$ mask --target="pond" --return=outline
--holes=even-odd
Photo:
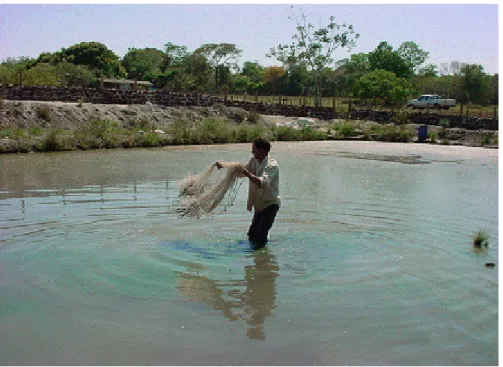
[[[282,204],[266,248],[253,252],[245,237],[252,214],[246,211],[247,183],[240,186],[233,206],[219,207],[213,216],[199,218],[180,217],[175,210],[178,197],[177,181],[189,173],[199,173],[218,159],[245,162],[250,158],[250,144],[11,155],[0,155],[0,363],[4,365],[110,365],[492,365],[498,364],[498,150],[415,144],[328,141],[288,143],[273,142],[271,156],[279,160]],[[481,229],[489,235],[489,247],[477,252],[473,247],[473,236]]]

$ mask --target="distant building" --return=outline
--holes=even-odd
[[[109,89],[132,90],[150,90],[153,88],[153,84],[148,81],[140,81],[124,79],[106,78],[102,78],[100,81],[100,89]]]

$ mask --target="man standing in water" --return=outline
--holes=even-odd
[[[247,234],[252,245],[257,248],[263,247],[267,244],[268,233],[273,224],[281,203],[279,195],[279,170],[278,165],[275,159],[269,157],[269,153],[271,146],[269,141],[262,138],[257,138],[252,145],[252,157],[248,163],[243,169],[243,173],[249,180],[249,185],[247,209],[251,212],[254,208],[254,214],[253,219]],[[220,162],[216,162],[215,166],[219,169],[223,167]]]

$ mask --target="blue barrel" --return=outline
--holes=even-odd
[[[427,138],[427,125],[420,125],[418,129],[418,142],[423,143]]]

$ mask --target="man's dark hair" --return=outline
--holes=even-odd
[[[271,146],[270,142],[267,139],[263,138],[256,138],[253,142],[254,145],[255,143],[256,148],[259,149],[266,151],[268,153],[269,153]]]

